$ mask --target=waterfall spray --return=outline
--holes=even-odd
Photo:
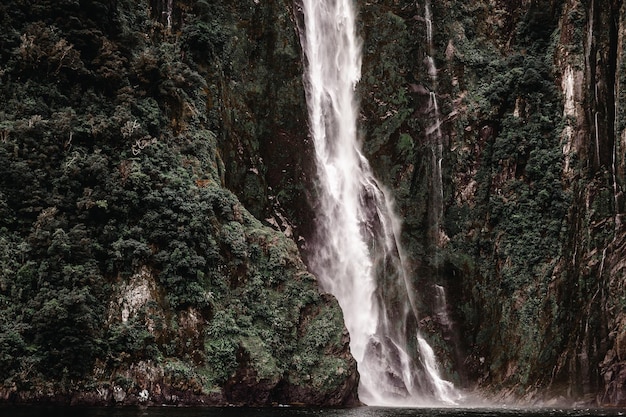
[[[413,289],[404,264],[402,250],[398,240],[400,223],[393,212],[391,199],[374,177],[368,162],[361,152],[357,131],[358,106],[354,94],[361,72],[361,45],[355,29],[354,0],[302,0],[303,26],[300,30],[306,69],[304,78],[309,115],[310,133],[314,142],[318,177],[317,238],[310,259],[311,269],[317,274],[322,289],[333,294],[339,301],[351,339],[351,352],[357,361],[361,378],[359,393],[362,401],[370,405],[421,404],[437,402],[453,403],[457,395],[451,384],[440,377],[433,351],[418,333],[418,321]]]

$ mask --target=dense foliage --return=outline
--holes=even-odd
[[[307,401],[301,394],[316,389],[315,403],[342,402],[354,397],[354,385],[343,395],[337,393],[355,369],[346,350],[341,314],[333,300],[320,298],[314,278],[306,272],[293,241],[254,218],[224,185],[238,184],[239,174],[229,152],[242,148],[237,143],[273,134],[259,124],[245,102],[255,87],[243,78],[255,28],[233,24],[245,14],[266,9],[231,10],[229,3],[179,2],[168,11],[167,2],[89,1],[8,1],[0,5],[0,55],[0,139],[0,383],[10,392],[40,391],[46,386],[54,393],[97,390],[103,402],[110,401],[113,387],[131,395],[163,385],[200,394],[221,393],[223,402]],[[237,385],[257,385],[263,380],[268,387],[307,384],[298,398],[277,390],[274,398],[247,398],[237,393]],[[253,209],[261,216],[269,203],[261,176],[252,192],[261,194]]]

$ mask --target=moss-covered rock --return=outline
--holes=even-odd
[[[623,60],[621,51],[624,7],[620,2],[608,2],[605,8],[579,1],[524,2],[376,1],[361,5],[365,45],[364,70],[361,93],[365,147],[378,174],[392,187],[404,222],[403,236],[421,300],[422,327],[450,370],[456,370],[461,380],[510,400],[565,396],[592,402],[597,392],[606,392],[599,403],[621,403],[623,374],[619,350],[621,312],[621,251],[623,198],[622,99]],[[443,187],[436,190],[438,172],[433,167],[432,92],[437,99],[443,147],[441,169]],[[437,322],[435,283],[447,287],[457,338]],[[439,193],[443,195],[442,231],[433,234],[433,212]],[[430,3],[432,22],[426,19],[426,3]],[[428,31],[434,35],[432,46],[425,41]],[[439,70],[433,78],[432,63]]]
[[[329,405],[355,405],[358,374],[350,354],[340,309],[335,301],[319,294],[315,278],[308,274],[293,239],[295,228],[282,220],[306,204],[301,177],[305,153],[289,153],[306,134],[298,45],[289,2],[243,5],[239,2],[84,1],[44,2],[13,2],[0,5],[2,67],[0,71],[0,161],[2,174],[0,181],[0,329],[1,400],[5,401],[107,404],[225,404],[270,405],[278,402]]]

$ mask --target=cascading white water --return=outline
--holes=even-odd
[[[425,6],[424,14],[424,18],[426,25],[426,32],[428,51],[427,55],[427,59],[431,65],[428,65],[429,75],[436,76],[436,68],[434,64],[433,54],[434,50],[433,43],[433,35],[432,14],[430,1],[426,1]]]
[[[437,379],[434,382],[436,396],[443,398],[458,398],[458,394],[452,383],[444,380],[439,377],[439,371],[437,362],[433,350],[423,338],[419,337],[418,338],[419,345],[424,359],[425,367],[432,376]]]
[[[434,309],[437,320],[441,326],[445,327],[449,332],[452,327],[452,322],[448,314],[448,308],[447,301],[446,292],[444,287],[439,285],[435,285],[435,307]]]
[[[441,246],[447,241],[447,237],[441,225],[443,214],[443,176],[442,172],[443,150],[443,138],[441,130],[441,121],[436,92],[438,80],[437,77],[437,70],[433,56],[434,52],[432,14],[430,1],[426,1],[424,7],[424,19],[426,26],[427,54],[424,60],[425,67],[430,79],[431,85],[429,113],[432,124],[426,131],[426,135],[431,147],[432,153],[432,188],[430,209],[431,239],[437,246]]]
[[[417,312],[410,282],[403,264],[401,248],[397,241],[399,222],[393,213],[391,201],[373,175],[367,159],[362,155],[357,135],[358,106],[355,99],[355,88],[360,78],[361,66],[361,43],[356,33],[354,0],[302,0],[303,25],[300,29],[306,67],[305,82],[311,135],[314,140],[318,177],[317,239],[311,252],[309,264],[318,277],[322,288],[336,296],[343,310],[345,322],[351,338],[351,352],[357,361],[360,375],[359,393],[362,401],[371,405],[419,404],[437,402],[453,402],[456,397],[455,391],[443,388],[432,350],[424,350],[425,341],[417,334]]]

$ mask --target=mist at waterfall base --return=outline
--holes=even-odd
[[[217,408],[177,407],[126,408],[106,407],[87,408],[79,407],[0,407],[0,415],[10,417],[538,417],[542,416],[565,417],[604,416],[608,417],[625,415],[626,410],[612,409],[566,409],[554,408],[508,409],[471,408],[440,408],[436,409],[424,408],[395,408],[363,407],[344,409],[284,407],[268,408]]]
[[[309,114],[310,133],[314,143],[318,176],[317,239],[313,242],[309,262],[323,289],[336,297],[343,311],[346,326],[350,334],[351,352],[357,362],[360,375],[359,395],[364,404],[381,406],[398,405],[455,404],[461,397],[452,384],[441,377],[433,350],[419,333],[415,294],[399,241],[400,222],[394,212],[392,199],[375,177],[366,158],[362,153],[357,131],[359,109],[354,92],[361,75],[361,41],[356,32],[354,0],[303,0],[301,4],[303,21],[300,28],[305,64],[304,80]]]

